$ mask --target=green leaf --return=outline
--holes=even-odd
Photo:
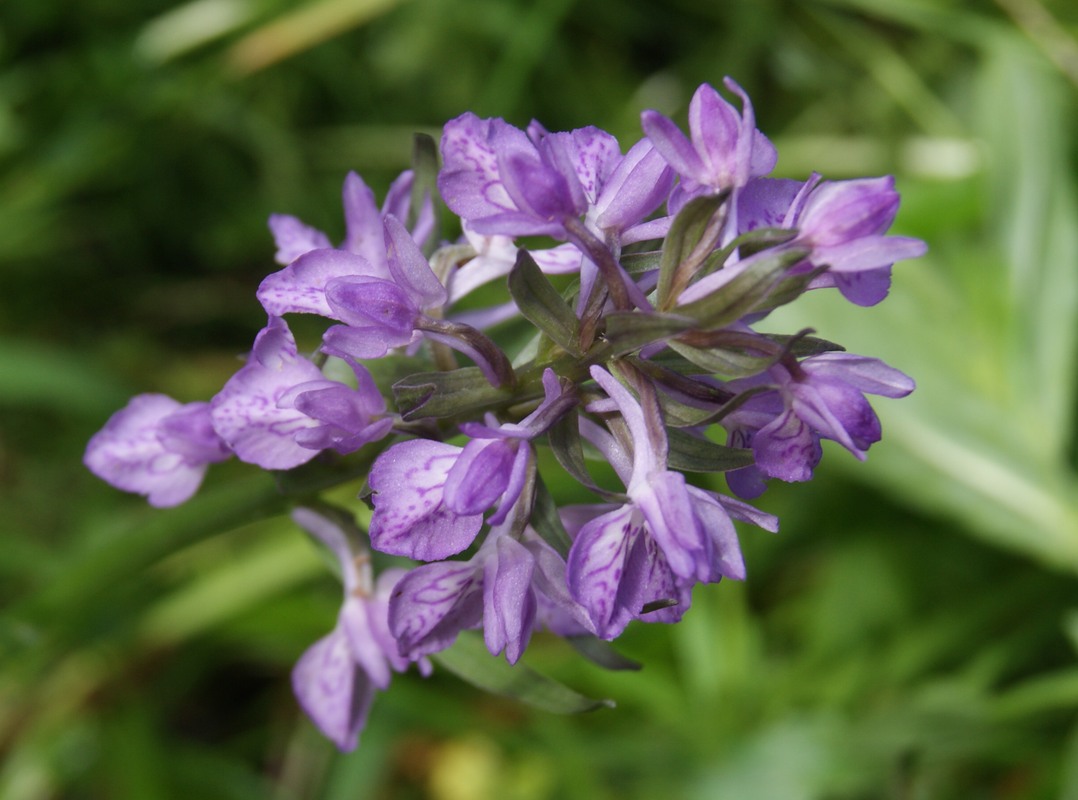
[[[610,643],[589,635],[566,637],[566,641],[579,653],[597,665],[612,671],[638,671],[642,669],[642,665],[618,652]]]
[[[480,634],[472,632],[463,632],[452,647],[431,657],[434,661],[463,680],[486,691],[512,698],[544,711],[562,714],[572,714],[595,710],[603,707],[614,708],[613,700],[589,698],[548,677],[541,674],[522,664],[510,665],[501,657],[491,657]]]
[[[674,340],[668,343],[669,347],[689,361],[705,371],[729,378],[745,377],[759,373],[775,362],[772,356],[758,356],[748,355],[738,350],[727,348],[715,348],[703,349]]]
[[[615,356],[631,352],[651,343],[664,340],[690,329],[696,324],[692,318],[684,315],[669,313],[647,313],[635,312],[610,312],[605,317],[606,326],[603,334],[611,346]]]
[[[579,415],[574,411],[565,415],[548,430],[548,442],[557,461],[567,473],[590,491],[607,499],[615,499],[623,496],[601,488],[595,483],[587,469],[583,453],[582,439],[579,433],[578,421]]]
[[[668,465],[672,469],[694,472],[723,472],[750,466],[755,462],[751,450],[730,447],[696,437],[678,429],[674,428],[666,430],[669,444]]]
[[[392,388],[398,410],[405,421],[429,418],[442,418],[473,413],[491,408],[507,402],[513,396],[509,390],[491,386],[478,367],[466,367],[443,372],[423,373],[412,375],[395,383]]]
[[[414,229],[420,210],[428,199],[432,202],[435,215],[434,231],[439,231],[438,218],[439,204],[435,201],[438,196],[436,182],[439,169],[438,147],[433,137],[424,133],[415,133],[413,137],[412,167],[414,176],[411,190],[410,203],[407,224],[409,230]],[[440,236],[431,235],[424,246],[424,255],[429,258],[440,243]]]
[[[746,314],[764,307],[765,301],[775,288],[781,277],[790,267],[807,257],[810,251],[806,248],[795,247],[764,255],[754,256],[751,263],[739,274],[717,290],[697,300],[677,307],[677,312],[696,318],[699,327],[709,329],[721,328],[734,322]]]
[[[838,352],[847,350],[842,345],[820,338],[807,335],[792,335],[764,334],[768,339],[785,347],[789,346],[789,352],[797,358],[803,358],[818,355],[829,352]]]
[[[663,246],[657,290],[659,309],[668,309],[714,249],[721,235],[725,213],[724,205],[729,196],[729,190],[719,194],[694,198],[677,213]]]
[[[541,477],[536,474],[535,493],[530,523],[539,535],[564,558],[568,555],[572,542],[559,516],[557,506]]]
[[[581,356],[579,321],[571,308],[542,272],[527,250],[520,248],[518,252],[516,261],[508,277],[509,290],[524,317],[530,321],[568,352],[577,357]]]

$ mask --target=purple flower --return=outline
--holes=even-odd
[[[555,616],[553,609],[558,609],[563,617],[576,621],[577,629],[586,632],[587,619],[565,590],[565,562],[530,529],[525,529],[522,542],[509,535],[510,524],[494,527],[474,557],[464,562],[442,562],[423,565],[408,573],[396,586],[389,607],[390,628],[399,642],[402,654],[414,658],[440,651],[451,645],[461,631],[483,625],[485,644],[492,656],[504,652],[508,663],[515,664],[524,652],[537,621],[541,602],[548,617]]]
[[[339,562],[344,588],[344,600],[333,631],[312,645],[295,665],[292,675],[293,690],[301,706],[318,728],[343,751],[355,750],[376,689],[385,690],[390,682],[392,669],[402,673],[410,661],[401,656],[396,641],[389,630],[388,611],[390,593],[405,571],[400,569],[385,570],[373,584],[368,555],[354,554],[343,531],[328,519],[306,508],[297,508],[292,515],[294,520],[333,551]],[[428,672],[430,667],[421,663],[421,670]]]
[[[231,457],[231,451],[214,431],[210,419],[210,405],[204,401],[184,405],[162,394],[144,394],[133,397],[127,406],[114,414],[102,429],[92,437],[85,450],[84,463],[95,475],[119,489],[146,495],[150,504],[157,507],[175,506],[189,499],[199,487],[208,464]]]
[[[325,334],[323,349],[328,353],[354,359],[381,358],[392,348],[409,344],[418,336],[417,330],[425,316],[422,311],[443,306],[449,296],[415,242],[398,220],[390,215],[384,222],[385,242],[388,255],[389,279],[357,273],[330,278],[325,285],[325,297],[330,309],[329,317],[342,321],[345,325],[331,327]],[[327,251],[318,251],[307,257],[313,261],[339,261],[343,256]]]
[[[478,233],[516,236],[549,235],[564,238],[564,219],[581,215],[586,207],[586,198],[574,165],[563,148],[540,147],[524,132],[500,119],[481,119],[469,112],[444,125],[441,147],[444,164],[438,179],[439,190],[447,205]],[[604,170],[618,147],[612,138],[594,129],[595,135],[587,152],[590,158],[580,165],[582,171]]]
[[[593,518],[577,531],[568,558],[566,578],[570,594],[586,611],[592,627],[599,638],[610,640],[618,637],[631,620],[676,622],[689,606],[691,581],[679,581],[648,531],[643,515],[630,503]],[[645,614],[645,607],[650,603],[672,603],[660,611]]]
[[[490,520],[494,526],[504,521],[524,489],[528,467],[534,457],[529,441],[542,433],[577,401],[549,368],[543,375],[545,398],[538,408],[519,423],[498,424],[490,418],[488,424],[470,423],[460,426],[463,432],[475,438],[462,448],[440,442],[419,439],[400,443],[388,449],[373,463],[369,483],[373,491],[374,512],[370,527],[372,545],[379,551],[428,561],[439,560],[458,553],[470,545],[482,526],[484,512],[496,504],[500,506]]]
[[[333,316],[325,298],[325,286],[332,278],[358,275],[386,279],[390,277],[382,220],[389,216],[404,220],[408,214],[413,176],[412,171],[406,171],[391,185],[381,212],[376,206],[373,193],[356,173],[350,172],[344,182],[343,199],[347,235],[338,250],[334,248],[325,234],[288,215],[271,215],[269,223],[278,247],[277,259],[285,268],[266,277],[258,289],[257,296],[269,316],[281,316],[287,313],[312,313],[328,317]],[[429,198],[422,208],[412,234],[417,241],[424,242],[433,232],[433,208]]]
[[[757,512],[748,517],[742,505],[687,484],[682,474],[667,469],[667,439],[655,398],[647,396],[644,408],[614,377],[597,366],[590,371],[622,416],[632,441],[631,468],[616,442],[589,427],[583,432],[605,454],[625,481],[629,502],[592,518],[580,527],[568,556],[568,581],[572,597],[587,609],[599,637],[615,638],[634,617],[657,621],[674,621],[688,607],[690,586],[696,581],[713,582],[725,577],[743,579],[744,565],[727,505],[740,517],[773,529],[775,519]],[[657,601],[672,604],[661,612],[643,613],[646,606]]]
[[[837,287],[849,301],[862,306],[874,305],[885,297],[890,287],[891,266],[895,261],[922,256],[927,251],[924,242],[914,238],[884,235],[893,223],[900,202],[892,176],[818,183],[818,175],[802,184],[793,181],[761,179],[750,183],[739,197],[738,213],[739,231],[745,232],[761,225],[798,229],[798,235],[788,246],[810,246],[812,251],[805,266],[828,266],[827,272],[815,279],[810,288]]]
[[[356,390],[336,381],[324,379],[298,385],[283,395],[277,402],[282,409],[295,408],[319,424],[299,430],[294,435],[296,443],[303,447],[318,451],[332,449],[343,455],[353,452],[370,442],[380,439],[390,431],[393,425],[393,419],[385,415],[385,402],[367,369],[355,362],[350,362],[357,381]]]
[[[319,368],[298,353],[295,341],[283,319],[274,316],[258,335],[247,364],[236,373],[212,400],[212,420],[214,429],[242,460],[269,469],[289,469],[312,459],[319,450],[330,447],[344,454],[388,433],[392,420],[375,418],[384,413],[384,403],[365,368],[352,364],[360,387],[355,389],[324,378]]]
[[[594,232],[624,233],[638,225],[665,200],[673,182],[672,172],[647,141],[638,143],[623,157],[615,137],[594,127],[550,134],[533,124],[528,134],[498,119],[483,120],[467,113],[446,124],[441,145],[445,164],[439,178],[439,188],[448,206],[480,234],[501,234],[510,236],[547,235],[567,239],[566,221],[583,217]],[[624,234],[626,242],[661,236],[665,231],[653,226],[640,235]]]
[[[669,119],[653,109],[643,112],[641,119],[642,127],[654,146],[681,177],[681,183],[671,200],[671,212],[675,213],[688,199],[702,194],[743,187],[753,178],[767,174],[773,169],[778,156],[772,144],[756,127],[752,105],[747,95],[731,78],[725,78],[724,85],[743,100],[741,114],[710,85],[702,83],[690,102],[688,118],[691,140]]]
[[[846,353],[826,353],[807,358],[795,365],[782,362],[770,368],[765,376],[730,382],[729,388],[740,390],[772,382],[777,390],[750,399],[722,422],[731,432],[733,446],[751,446],[756,460],[755,467],[727,477],[732,489],[745,498],[756,496],[762,489],[762,476],[774,477],[787,481],[806,481],[821,458],[820,438],[827,438],[838,442],[860,459],[865,459],[867,449],[881,438],[880,422],[863,393],[897,398],[908,395],[914,388],[913,380],[879,360]]]

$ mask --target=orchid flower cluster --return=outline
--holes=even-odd
[[[422,672],[466,630],[479,628],[488,651],[515,665],[538,628],[571,638],[609,643],[633,621],[676,623],[689,608],[694,585],[746,577],[734,520],[775,531],[778,520],[746,503],[764,490],[766,480],[808,481],[821,457],[821,439],[834,440],[861,460],[882,431],[865,394],[902,397],[915,386],[902,372],[810,334],[765,332],[769,312],[810,290],[834,288],[856,305],[874,305],[888,293],[892,263],[924,253],[922,241],[887,234],[900,202],[891,177],[839,181],[770,179],[777,151],[756,127],[750,98],[727,78],[732,104],[710,85],[699,86],[689,108],[689,134],[656,110],[642,113],[643,138],[624,152],[614,137],[594,127],[553,133],[534,122],[525,129],[467,113],[445,124],[439,156],[433,140],[417,137],[416,166],[394,181],[381,208],[362,178],[349,173],[342,192],[347,235],[339,245],[293,216],[270,217],[280,270],[266,277],[256,293],[268,316],[246,362],[210,401],[183,404],[160,394],[138,395],[89,442],[84,461],[93,472],[120,489],[145,494],[153,506],[174,506],[194,495],[209,464],[233,457],[269,470],[291,471],[313,461],[331,470],[359,464],[367,476],[368,529],[361,537],[353,517],[311,501],[295,508],[294,520],[336,554],[345,594],[335,628],[303,655],[292,674],[297,699],[320,730],[345,751],[356,746],[374,694],[414,662]],[[592,504],[558,506],[538,467],[555,465],[595,496]],[[310,314],[328,321],[317,353],[301,354],[285,317]],[[689,483],[684,473],[723,473],[733,497]],[[443,239],[445,208],[459,218],[460,238]]]

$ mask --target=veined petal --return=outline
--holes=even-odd
[[[838,381],[815,380],[795,383],[790,387],[794,398],[794,412],[820,435],[837,441],[859,458],[864,459],[864,451],[881,437],[880,423],[875,413],[861,392],[848,384]]]
[[[484,639],[490,653],[496,656],[504,650],[507,661],[512,665],[518,661],[529,641],[536,614],[536,598],[531,586],[536,564],[531,553],[523,544],[503,534],[497,538],[494,555],[488,556],[483,567],[483,617]]]
[[[339,627],[310,647],[295,665],[292,674],[293,690],[301,706],[317,727],[343,751],[353,751],[358,744],[359,733],[364,727],[374,693],[374,686],[364,672],[356,668],[346,634]]]
[[[326,286],[325,293],[335,318],[351,326],[359,328],[373,327],[384,330],[387,335],[405,341],[412,335],[419,312],[417,305],[399,285],[389,281],[360,277],[344,277],[332,279]]]
[[[459,553],[471,544],[482,526],[483,514],[459,515],[447,508],[443,501],[443,490],[449,471],[460,455],[461,449],[444,443],[420,439],[397,443],[377,458],[371,470],[369,483],[374,492],[374,513],[371,520],[370,533],[372,546],[382,552],[428,561],[440,560]]]
[[[126,406],[114,414],[102,429],[91,438],[84,455],[84,463],[91,472],[116,488],[145,495],[154,507],[172,507],[189,499],[199,487],[206,470],[206,463],[192,463],[179,453],[168,450],[159,435],[162,421],[181,410],[183,406],[176,400],[161,394],[143,394],[132,398]]]
[[[441,562],[423,565],[407,573],[396,585],[389,603],[389,629],[399,643],[401,654],[413,659],[441,651],[453,643],[460,631],[474,627],[480,623],[483,612],[482,571],[470,562]]]
[[[496,150],[492,143],[496,127],[510,127],[500,120],[481,119],[471,113],[466,113],[444,125],[440,148],[444,164],[438,178],[438,189],[446,204],[455,214],[468,221],[518,209],[502,184]],[[527,142],[527,136],[517,130],[520,138]]]
[[[764,474],[789,482],[799,482],[811,479],[814,467],[818,464],[822,454],[818,439],[812,432],[809,426],[791,410],[786,410],[767,425],[759,430],[753,438],[753,449],[757,466]]]
[[[273,316],[280,316],[286,313],[312,313],[332,319],[338,319],[326,298],[326,286],[332,279],[357,276],[378,277],[380,272],[372,263],[362,256],[336,249],[313,249],[300,256],[287,267],[266,277],[260,285],[256,294],[267,313]]]
[[[689,105],[688,120],[693,146],[704,163],[704,173],[710,180],[705,181],[701,175],[692,175],[699,181],[718,186],[734,186],[734,168],[739,154],[737,150],[741,126],[739,116],[734,108],[711,86],[705,83],[698,87]]]
[[[635,545],[642,536],[642,518],[635,519],[633,506],[627,505],[600,516],[584,524],[571,547],[567,564],[567,583],[572,596],[587,612],[598,637],[609,640],[617,637],[642,608],[647,587],[644,581],[645,564],[643,550]]]
[[[662,551],[673,572],[680,577],[688,579],[706,580],[711,571],[705,534],[696,515],[684,476],[677,472],[663,470],[650,473],[647,480],[631,486],[629,493],[635,505],[641,510],[648,522],[648,530]]]
[[[295,341],[281,319],[275,317],[256,339],[252,359],[231,378],[211,402],[211,416],[215,431],[232,449],[241,460],[269,469],[289,469],[310,460],[316,453],[297,444],[294,435],[297,431],[318,424],[300,411],[280,405],[281,399],[297,385],[322,379],[322,373],[313,363],[297,355]]]

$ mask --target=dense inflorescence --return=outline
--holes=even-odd
[[[342,749],[355,748],[374,693],[414,662],[422,671],[466,629],[480,628],[488,650],[515,664],[538,627],[562,636],[612,640],[632,621],[676,623],[688,609],[694,584],[746,577],[733,520],[776,531],[778,520],[744,502],[762,493],[766,480],[808,481],[821,457],[821,439],[833,439],[861,459],[882,433],[865,393],[900,398],[914,389],[910,378],[877,360],[852,354],[807,332],[762,333],[769,312],[813,289],[834,288],[858,305],[874,305],[887,294],[892,263],[924,253],[919,240],[887,235],[900,201],[890,177],[842,181],[771,179],[776,150],[755,125],[751,102],[729,79],[741,111],[708,85],[700,86],[689,107],[689,135],[654,110],[641,116],[645,137],[624,152],[614,137],[594,127],[552,134],[534,122],[525,130],[467,113],[444,126],[438,175],[434,142],[417,138],[417,166],[394,182],[381,209],[363,179],[350,173],[343,187],[346,239],[339,245],[292,216],[269,218],[281,269],[265,278],[256,294],[269,317],[246,362],[211,401],[182,404],[161,394],[137,396],[90,441],[84,461],[96,475],[161,507],[182,503],[195,493],[209,464],[232,456],[274,472],[295,469],[315,459],[328,469],[368,463],[369,537],[360,537],[351,516],[310,501],[294,511],[294,520],[338,556],[345,596],[335,629],[305,652],[293,672],[294,691],[315,724]],[[596,504],[556,507],[538,469],[537,447],[550,448],[561,468],[596,496]],[[309,313],[330,321],[315,356],[301,354],[284,316]],[[492,331],[522,316],[536,329],[528,343],[507,353]],[[684,472],[722,472],[737,499],[691,484]],[[424,563],[373,574],[371,550]],[[368,367],[379,358],[400,361],[391,387],[375,379]],[[444,206],[460,219],[462,237],[450,243],[441,239]],[[621,486],[595,479],[588,462],[609,463]]]

